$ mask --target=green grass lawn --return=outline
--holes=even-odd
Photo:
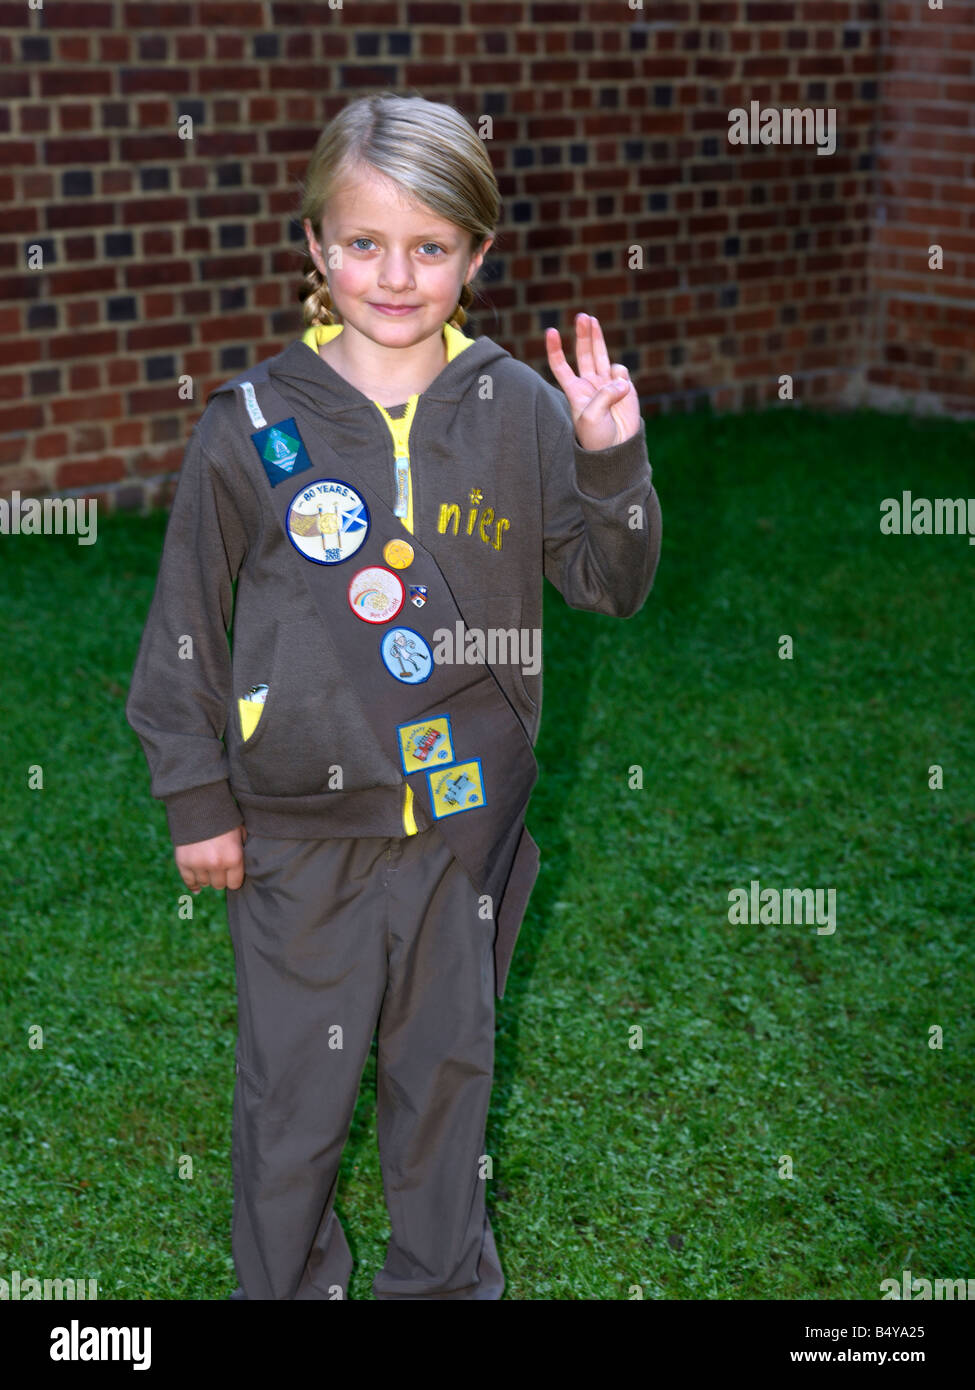
[[[665,416],[648,423],[649,448],[664,516],[663,551],[655,587],[642,613],[627,622],[573,611],[547,586],[541,776],[528,816],[544,860],[498,1015],[497,1066],[486,1144],[495,1164],[487,1198],[511,1299],[625,1300],[635,1284],[651,1299],[879,1299],[884,1277],[975,1278],[973,865],[975,810],[973,702],[975,550],[964,537],[881,535],[880,501],[905,489],[929,498],[975,494],[975,424],[859,413],[841,418],[785,410],[741,417]],[[235,986],[223,894],[204,890],[185,921],[165,817],[122,709],[160,554],[165,517],[100,517],[98,541],[0,536],[0,609],[5,637],[0,812],[4,1080],[0,1132],[0,1276],[97,1278],[100,1299],[224,1299],[235,1286],[230,1250],[230,1109],[234,1082]],[[348,1297],[368,1300],[388,1232],[375,1140],[373,1052],[343,1162],[337,1205],[356,1263]],[[729,924],[728,891],[756,879],[765,887],[835,889],[837,926]],[[28,789],[30,766],[43,767],[43,789]],[[794,659],[779,659],[781,635],[793,637]],[[943,767],[943,790],[928,787],[932,764]],[[631,766],[643,767],[643,789],[629,788]],[[43,1028],[43,1048],[28,1046],[33,1025]]]

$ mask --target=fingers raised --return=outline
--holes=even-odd
[[[576,354],[580,375],[591,379],[595,371],[595,360],[593,350],[593,340],[590,316],[579,312],[575,317],[576,343]]]
[[[601,326],[598,319],[593,316],[586,316],[590,324],[592,349],[596,371],[602,378],[609,375],[611,366]]]
[[[588,377],[595,384],[609,376],[611,366],[601,327],[597,317],[580,312],[575,318],[577,347],[577,356],[580,374]]]
[[[547,328],[545,335],[546,347],[549,363],[554,376],[567,394],[571,385],[575,382],[576,378],[574,373],[568,363],[562,345],[560,335],[557,328]]]

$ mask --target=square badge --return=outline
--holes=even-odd
[[[477,758],[469,761],[434,770],[429,770],[426,774],[431,805],[436,820],[486,805],[483,783],[481,760]]]
[[[397,733],[403,769],[406,774],[428,769],[439,764],[452,763],[454,758],[449,715],[445,714],[421,721],[397,726]]]
[[[289,418],[254,433],[251,437],[272,487],[310,468],[311,464],[294,418]]]

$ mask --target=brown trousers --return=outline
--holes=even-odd
[[[391,1230],[385,1262],[372,1283],[376,1299],[501,1299],[504,1280],[485,1207],[484,1142],[494,1063],[495,1002],[494,921],[479,915],[477,893],[436,828],[405,838],[287,840],[248,834],[244,847],[245,879],[240,889],[227,891],[228,922],[236,963],[238,1012],[237,1072],[232,1117],[233,1216],[232,1249],[239,1286],[231,1299],[345,1299],[353,1259],[334,1206],[339,1166],[374,1034],[378,1027],[377,1130],[384,1190]]]

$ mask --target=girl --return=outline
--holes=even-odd
[[[483,144],[451,106],[384,94],[353,101],[323,131],[307,169],[301,213],[312,262],[302,338],[213,392],[188,444],[126,711],[150,762],[153,794],[165,802],[178,870],[188,889],[225,888],[237,974],[238,1038],[233,1120],[233,1251],[240,1299],[343,1299],[353,1263],[334,1205],[339,1164],[372,1040],[377,1030],[377,1129],[391,1238],[372,1290],[378,1299],[499,1299],[505,1284],[486,1207],[484,1135],[493,1072],[495,1009],[539,862],[525,824],[541,705],[541,678],[519,664],[520,638],[541,628],[543,574],[573,607],[628,618],[646,601],[659,558],[660,524],[636,393],[624,366],[610,363],[598,321],[582,313],[575,322],[578,375],[568,366],[557,329],[546,331],[547,356],[562,393],[489,339],[461,332],[500,211],[497,185]]]

